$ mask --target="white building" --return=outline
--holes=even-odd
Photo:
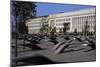
[[[44,25],[42,24],[47,25],[47,23],[48,25],[46,16],[41,16],[43,17],[38,17],[33,19],[29,19],[31,20],[25,24],[28,26],[28,30],[30,30],[28,32],[29,34],[38,33],[40,32],[40,28]],[[45,22],[46,22],[46,23],[45,24]]]
[[[29,32],[27,33],[32,34],[35,32],[36,33],[40,32],[38,30],[40,29],[41,23],[41,19],[43,18],[34,18],[36,19],[32,19],[28,22],[27,23],[26,25],[28,25],[28,28]]]
[[[69,12],[61,13],[57,14],[49,15],[48,16],[46,19],[48,22],[49,26],[53,28],[53,26],[54,28],[55,26],[58,33],[60,29],[63,29],[63,24],[65,23],[69,23],[69,28],[68,32],[71,33],[75,31],[76,28],[77,30],[77,32],[82,32],[82,30],[83,30],[86,23],[87,21],[89,26],[89,31],[92,32],[96,31],[93,29],[95,29],[96,21],[96,12],[95,8],[87,8],[89,9],[85,9]],[[39,30],[42,22],[41,23],[42,16],[41,18],[37,18],[33,19],[29,22],[28,21],[29,33],[37,33],[39,32],[35,30]]]

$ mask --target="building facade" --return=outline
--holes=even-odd
[[[30,19],[29,22],[26,23],[26,26],[28,26],[28,32],[29,34],[40,33],[40,29],[44,28],[44,25],[47,29],[48,25],[47,16],[41,16],[43,17],[39,17],[32,19]]]
[[[96,12],[95,8],[87,8],[89,9],[84,9],[76,11],[61,13],[57,14],[49,15],[45,18],[45,21],[47,21],[48,27],[54,28],[55,27],[56,28],[56,32],[59,32],[62,28],[63,30],[64,25],[62,24],[66,23],[69,24],[69,28],[67,32],[72,33],[76,30],[78,31],[76,32],[82,32],[85,28],[86,25],[88,25],[88,31],[91,33],[95,32],[96,22]],[[43,18],[42,16],[41,18],[37,18],[33,19],[29,22],[27,23],[29,28],[29,34],[36,33],[38,33],[41,26],[41,25]]]

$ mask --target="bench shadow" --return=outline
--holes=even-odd
[[[15,62],[20,63],[18,64],[17,65],[17,66],[21,66],[34,65],[38,65],[51,64],[56,64],[58,62],[55,62],[44,56],[38,55],[30,57],[22,59],[21,59]],[[23,64],[20,64],[21,63]]]
[[[70,52],[79,51],[84,49],[86,48],[83,48],[75,50],[74,49],[63,51],[60,53],[66,53]]]

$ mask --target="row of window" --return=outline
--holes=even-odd
[[[63,19],[57,19],[56,22],[59,22],[70,21],[70,18],[67,18]]]
[[[26,24],[30,25],[35,24],[40,24],[42,22],[31,22]]]
[[[29,28],[40,28],[42,26],[29,26]]]
[[[95,19],[76,19],[71,21],[76,22],[74,21],[78,22],[87,22],[85,21],[91,22],[95,22]]]
[[[28,26],[40,26],[42,24],[28,24]]]
[[[84,26],[85,24],[86,23],[82,24],[74,24],[71,26]],[[96,24],[92,23],[87,25],[91,26],[94,26]]]
[[[75,31],[73,30],[77,29],[77,31],[83,31],[83,28],[74,28],[71,30]],[[94,31],[94,28],[90,28],[87,30],[91,31]]]
[[[72,28],[76,28],[81,29],[85,26],[83,25],[84,26],[78,25],[76,26],[72,26]],[[94,25],[89,25],[89,28],[92,28],[90,29],[94,28]]]
[[[85,22],[73,22],[72,25],[85,25]],[[88,25],[94,25],[96,23],[94,22],[88,22]],[[56,23],[56,26],[63,26],[63,23]]]
[[[95,19],[96,16],[94,15],[90,16],[86,16],[76,17],[71,18],[74,20],[77,19],[84,19],[82,18],[91,19]]]
[[[61,23],[57,24],[55,25],[57,26],[63,26],[63,24]]]
[[[86,21],[82,22],[78,22],[74,21],[76,22],[72,22],[72,25],[85,25]],[[91,21],[93,22],[89,21],[88,24],[89,25],[94,25],[96,22]]]

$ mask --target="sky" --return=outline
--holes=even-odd
[[[36,8],[37,14],[35,15],[39,16],[43,16],[51,14],[55,14],[65,12],[76,11],[77,10],[89,8],[94,8],[92,7],[96,8],[95,7],[94,5],[83,5],[69,4],[64,4],[50,3],[45,3],[40,2],[36,3],[37,7]]]

